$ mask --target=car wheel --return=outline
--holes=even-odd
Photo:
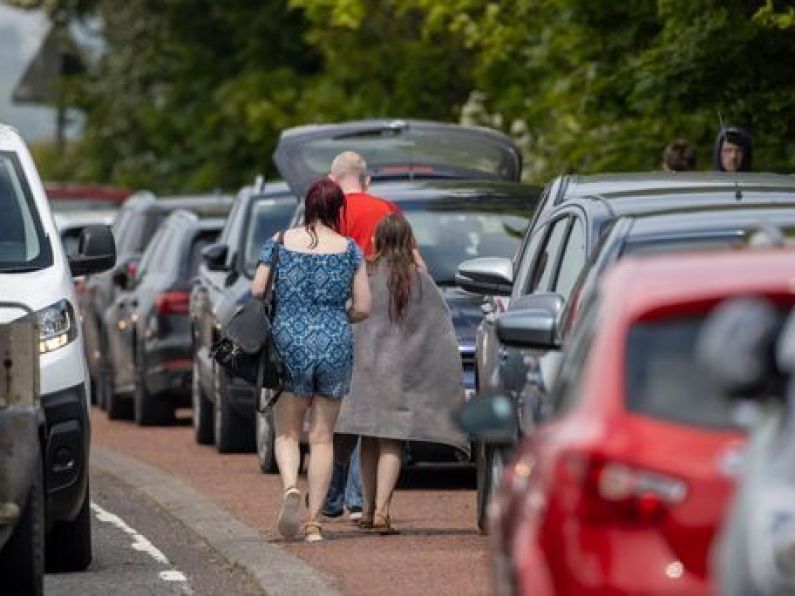
[[[133,405],[128,396],[119,394],[114,391],[112,379],[109,372],[102,372],[100,380],[100,390],[109,420],[128,420],[133,418]]]
[[[134,397],[134,418],[136,423],[140,426],[145,426],[164,425],[173,422],[175,411],[174,404],[168,400],[168,396],[157,394],[151,394],[146,388],[140,374],[136,379]]]
[[[505,456],[501,448],[482,443],[478,444],[476,464],[477,506],[477,524],[480,531],[484,534],[488,532],[488,509],[493,500],[500,485],[500,481],[504,467]]]
[[[192,405],[193,409],[192,416],[196,443],[204,445],[209,445],[213,443],[214,439],[213,405],[202,390],[198,374],[198,365],[194,359],[192,377]]]
[[[45,526],[43,470],[39,454],[37,469],[20,521],[0,554],[0,581],[4,593],[40,595],[43,593],[43,578],[45,562],[44,546],[45,542]]]
[[[214,377],[214,390],[215,406],[213,410],[214,420],[214,431],[216,448],[219,453],[252,452],[255,448],[255,435],[253,426],[235,412],[225,395],[228,382],[228,374],[222,369],[217,366]]]
[[[91,529],[90,494],[87,486],[82,506],[77,517],[72,522],[60,521],[55,522],[52,529],[46,537],[46,563],[47,571],[78,571],[86,569],[92,560]]]
[[[273,414],[270,408],[263,412],[257,411],[255,415],[256,417],[256,443],[258,461],[261,471],[265,474],[273,474],[278,472],[278,467],[276,462],[274,445],[275,437]]]

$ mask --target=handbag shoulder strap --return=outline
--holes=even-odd
[[[284,241],[284,231],[279,231],[274,247],[273,257],[271,261],[271,265],[269,269],[268,278],[265,291],[262,299],[267,303],[271,300],[273,288],[277,272],[280,256],[280,245],[283,245]]]

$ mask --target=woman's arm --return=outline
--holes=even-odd
[[[256,271],[251,287],[251,292],[254,297],[259,298],[263,297],[266,289],[270,270],[270,266],[260,263]]]
[[[427,266],[422,257],[417,247],[413,248],[413,257],[415,266],[422,271],[427,273],[428,271]]]
[[[371,302],[371,296],[365,261],[363,258],[354,276],[352,294],[352,303],[348,313],[351,322],[358,322],[367,318],[370,314]]]

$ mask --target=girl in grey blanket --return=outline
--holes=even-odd
[[[355,326],[355,352],[351,391],[343,402],[335,431],[361,436],[360,467],[364,501],[360,528],[373,528],[383,534],[397,533],[390,520],[390,505],[400,470],[402,441],[419,441],[445,444],[469,452],[467,437],[455,427],[450,412],[463,401],[462,368],[456,336],[445,300],[431,277],[415,264],[414,252],[416,244],[410,225],[401,214],[392,214],[382,220],[375,230],[375,257],[368,267],[372,303],[369,319]]]

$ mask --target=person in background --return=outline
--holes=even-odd
[[[390,507],[401,466],[401,446],[404,441],[418,441],[449,445],[468,454],[470,449],[467,437],[454,425],[452,412],[463,404],[462,367],[457,340],[446,301],[431,277],[417,265],[414,255],[416,244],[410,224],[401,213],[393,213],[381,220],[375,231],[374,254],[367,266],[372,299],[370,318],[355,326],[354,369],[350,394],[343,404],[337,424],[337,432],[360,436],[360,466],[364,500],[360,528],[373,529],[382,534],[398,533],[391,521]]]
[[[297,487],[300,460],[300,443],[305,415],[311,408],[312,414],[309,435],[310,455],[308,469],[308,518],[304,532],[307,543],[323,540],[320,512],[332,476],[334,428],[342,399],[349,392],[353,361],[353,338],[351,323],[367,318],[371,300],[365,264],[359,246],[338,232],[340,215],[345,199],[342,190],[332,180],[324,179],[310,186],[305,199],[304,225],[287,231],[283,237],[283,245],[271,239],[264,243],[251,291],[256,298],[265,294],[275,251],[279,254],[274,286],[273,338],[284,364],[284,392],[274,407],[275,437],[275,454],[285,492],[277,528],[284,537],[294,537],[300,529],[301,493]]]
[[[722,129],[719,133],[714,145],[713,154],[713,161],[714,169],[719,171],[734,172],[750,171],[752,166],[752,140],[749,134],[741,128],[730,126]]]
[[[663,152],[662,167],[664,171],[669,172],[692,171],[696,169],[696,155],[694,149],[686,140],[680,138],[672,141],[666,146]]]

